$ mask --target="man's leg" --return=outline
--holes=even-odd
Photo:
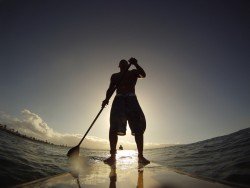
[[[116,147],[118,139],[117,133],[115,131],[111,131],[110,129],[109,134],[110,148],[110,152],[111,156],[108,158],[104,160],[104,163],[111,165],[115,163],[116,159]]]
[[[140,156],[138,157],[143,156],[143,134],[135,134],[135,139],[138,151],[138,156]]]
[[[118,140],[118,137],[116,132],[114,131],[110,131],[109,134],[110,148],[110,152],[111,156],[115,157],[116,153],[116,148]]]
[[[144,144],[143,137],[143,133],[135,133],[135,140],[137,145],[138,153],[138,162],[143,164],[146,165],[150,163],[150,161],[145,158],[144,159],[143,152],[143,142]]]

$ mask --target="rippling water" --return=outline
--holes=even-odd
[[[221,181],[227,181],[250,186],[250,127],[232,134],[203,141],[186,145],[178,145],[159,149],[145,150],[145,156],[154,162],[170,168],[179,170],[202,177],[211,178]],[[37,179],[69,171],[67,164],[68,164],[66,155],[68,148],[40,143],[28,140],[0,130],[0,177],[1,179],[0,186],[10,186]],[[108,156],[108,151],[92,150],[83,150],[82,148],[81,154],[86,156],[88,160],[94,161],[103,159]],[[124,151],[116,156],[122,160],[128,159],[130,157],[135,158],[137,154],[132,151],[128,152]]]
[[[0,131],[0,174],[1,180],[0,185],[13,185],[22,182],[24,182],[47,176],[53,175],[67,171],[67,159],[64,155],[67,149],[65,148],[50,145],[31,141],[11,134],[6,132]]]
[[[158,163],[168,167],[180,170],[198,176],[211,178],[216,180],[232,182],[233,183],[248,185],[250,186],[250,128],[248,128],[228,135],[215,138],[191,144],[185,145],[179,145],[150,151],[149,154],[152,160],[154,160]]]

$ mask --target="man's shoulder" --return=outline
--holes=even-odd
[[[114,73],[111,75],[111,79],[113,79],[120,78],[122,74],[121,72],[116,72],[118,73]],[[130,70],[126,71],[130,74],[137,74],[137,70],[135,69]]]
[[[113,73],[111,76],[111,80],[115,80],[119,78],[120,77],[120,73],[118,71],[117,73]]]
[[[137,77],[138,77],[139,73],[137,69],[133,69],[129,72],[131,72],[131,74]]]
[[[118,77],[120,74],[120,72],[116,72],[118,73],[114,73],[110,76],[113,77]]]

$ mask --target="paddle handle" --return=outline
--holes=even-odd
[[[83,137],[80,141],[78,145],[76,146],[80,146],[82,142],[85,138],[89,132],[96,121],[103,110],[104,108],[103,106],[98,113],[88,129]],[[121,82],[125,76],[126,73],[129,69],[131,65],[131,62],[128,67],[122,76],[115,88],[112,92],[111,96],[110,94],[110,99],[111,97],[115,91],[119,86],[121,83]]]

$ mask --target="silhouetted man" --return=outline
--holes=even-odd
[[[116,160],[116,147],[118,139],[118,135],[122,136],[126,135],[126,126],[128,121],[131,132],[135,137],[135,139],[138,151],[138,162],[146,165],[151,162],[143,157],[143,135],[146,128],[146,122],[144,114],[138,102],[137,98],[135,94],[135,86],[138,78],[145,78],[146,74],[144,70],[139,66],[135,58],[130,58],[129,62],[134,65],[136,69],[130,70],[127,71],[129,65],[126,60],[121,60],[119,63],[120,72],[116,73],[112,75],[109,87],[106,93],[106,99],[102,103],[102,107],[105,107],[109,102],[109,100],[114,90],[116,89],[116,95],[112,104],[110,116],[110,127],[109,134],[110,148],[110,152],[111,156],[103,161],[104,163],[112,165]]]

